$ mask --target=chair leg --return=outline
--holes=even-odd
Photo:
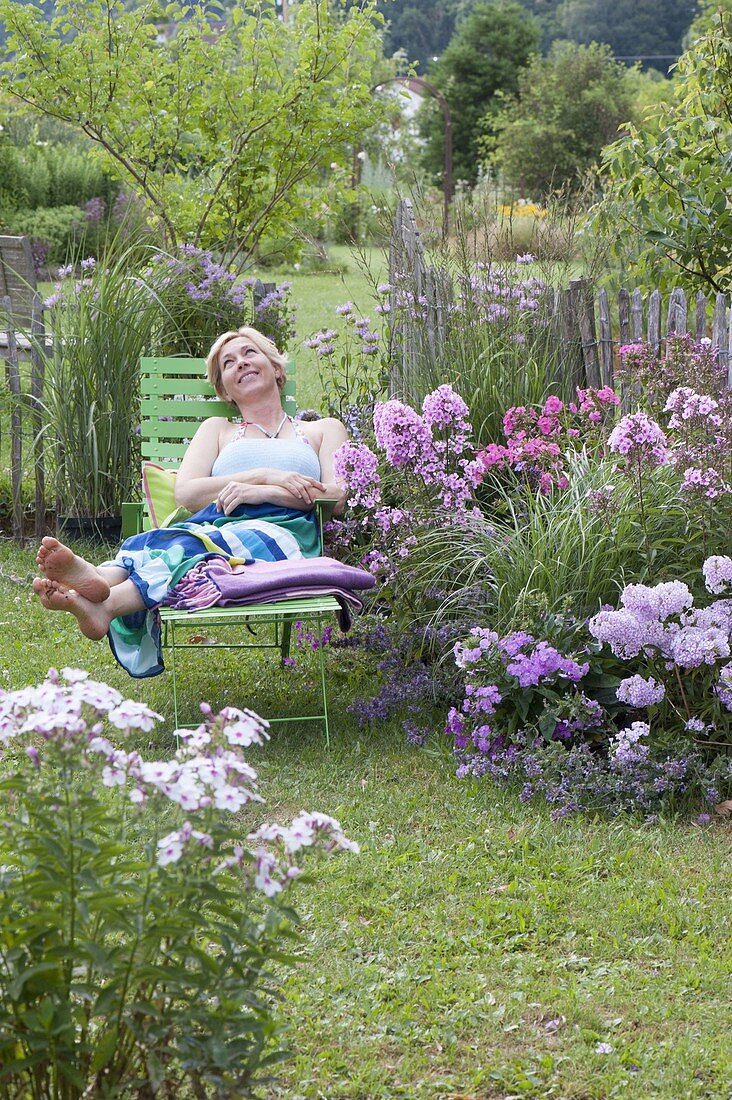
[[[292,627],[292,618],[286,617],[282,623],[282,635],[280,645],[281,656],[283,663],[289,657],[290,651]]]
[[[175,641],[175,623],[170,623],[170,642],[169,644],[171,656],[171,667],[175,730],[177,731],[179,727],[179,718],[177,692],[176,646]],[[178,742],[178,737],[176,732],[176,742]]]
[[[317,620],[321,641],[319,648],[320,669],[321,681],[321,688],[323,704],[323,718],[325,731],[326,747],[329,748],[330,744],[327,691],[325,664],[325,647],[323,644],[323,624],[322,617],[319,615]]]

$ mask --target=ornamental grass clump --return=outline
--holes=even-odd
[[[50,671],[42,685],[0,694],[1,792],[0,826],[0,1097],[77,1098],[84,1096],[247,1096],[282,1055],[280,1028],[273,1010],[276,995],[273,968],[290,961],[297,917],[287,905],[305,854],[355,848],[333,818],[302,811],[289,825],[257,824],[252,809],[262,802],[256,774],[241,751],[264,743],[267,725],[252,712],[226,708],[216,717],[206,705],[198,729],[177,731],[182,745],[170,760],[147,760],[119,740],[151,731],[160,716],[79,670]]]

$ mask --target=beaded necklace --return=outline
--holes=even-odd
[[[275,431],[271,432],[256,422],[244,420],[241,423],[239,431],[244,436],[248,427],[252,426],[256,428],[268,439],[274,439],[278,438],[281,431],[285,424],[291,418],[285,413]]]

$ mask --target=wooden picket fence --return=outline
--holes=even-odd
[[[546,353],[555,365],[555,380],[571,387],[613,385],[616,379],[619,346],[640,341],[648,342],[660,357],[668,334],[690,333],[695,340],[710,339],[719,364],[728,370],[728,384],[732,389],[732,310],[729,296],[718,293],[712,303],[701,291],[689,299],[681,288],[673,289],[666,302],[658,289],[644,297],[640,289],[620,290],[613,308],[605,289],[595,298],[588,280],[576,279],[565,289],[546,288],[542,293],[538,321],[546,335]],[[417,370],[421,356],[448,357],[446,316],[457,298],[450,274],[428,266],[411,204],[403,199],[395,213],[390,250],[390,284],[408,287],[422,305],[422,317],[415,321],[396,307],[397,290],[392,292],[392,371],[390,389],[393,395],[408,396],[411,392],[410,379]]]
[[[39,352],[45,343],[44,310],[39,294],[34,293],[30,301],[29,313],[19,321],[14,313],[14,303],[9,294],[2,297],[0,317],[1,341],[5,364],[6,397],[9,408],[9,425],[10,477],[12,508],[12,533],[15,540],[22,543],[24,537],[24,510],[22,496],[24,472],[24,441],[30,445],[32,474],[34,481],[34,537],[39,540],[46,532],[46,469],[43,427],[44,356]],[[29,366],[29,383],[24,386],[21,373],[21,364]]]

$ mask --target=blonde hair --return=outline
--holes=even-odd
[[[281,391],[287,381],[286,372],[287,358],[280,353],[273,342],[259,331],[251,327],[244,326],[235,331],[229,331],[218,337],[212,346],[206,358],[207,366],[207,378],[219,397],[225,400],[230,400],[223,389],[221,365],[219,359],[221,351],[232,340],[242,337],[249,341],[268,358],[275,370],[277,385]]]

